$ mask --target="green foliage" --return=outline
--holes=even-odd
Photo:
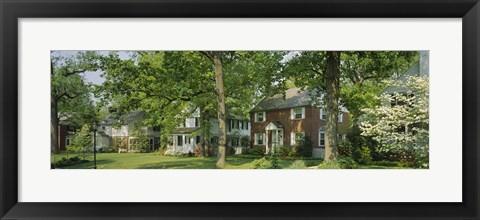
[[[82,161],[79,156],[75,156],[68,159],[64,157],[60,160],[54,163],[52,163],[51,167],[54,168],[58,168],[70,166],[80,164],[89,162],[90,161],[83,159]]]
[[[280,160],[278,156],[278,154],[274,153],[259,159],[254,160],[252,163],[254,169],[279,169],[283,168],[280,166]]]
[[[351,157],[353,156],[353,149],[351,143],[347,140],[340,140],[338,143],[338,153],[340,156]]]
[[[358,162],[361,164],[370,164],[372,161],[371,151],[370,148],[365,146],[365,147],[360,148],[360,157]]]
[[[269,155],[267,159],[270,161],[271,165],[269,169],[281,169],[279,155],[278,157],[278,153],[273,153]]]
[[[339,157],[336,159],[336,163],[338,163],[342,169],[355,169],[359,166],[358,165],[351,157]]]
[[[302,160],[296,160],[287,168],[290,169],[306,169],[307,167],[304,161]]]
[[[290,155],[288,154],[292,151],[288,148],[286,147],[280,147],[279,150],[278,154],[283,157],[288,156]]]
[[[321,163],[318,167],[318,169],[354,169],[358,168],[358,164],[351,158],[349,157],[339,157],[335,160],[331,161],[325,161]]]
[[[52,52],[51,57],[51,101],[56,103],[59,118],[68,118],[69,121],[75,124],[79,124],[90,123],[95,117],[94,106],[93,102],[90,98],[90,87],[81,74],[90,71],[96,71],[98,68],[98,60],[99,56],[94,52],[79,52],[73,56],[67,56],[59,52]]]
[[[130,135],[131,137],[130,150],[137,152],[144,153],[149,152],[151,151],[149,143],[149,139],[147,135],[147,129],[146,127],[141,125],[142,124],[136,124],[132,130]]]
[[[296,152],[297,155],[303,157],[310,157],[312,156],[313,146],[313,141],[310,135],[305,135],[300,141],[295,148]]]
[[[253,167],[253,169],[270,169],[270,168],[272,165],[272,163],[264,157],[263,158],[254,160],[252,163]]]
[[[317,161],[313,160],[306,160],[304,157],[305,164],[307,167],[316,166],[320,165],[319,164]]]
[[[85,158],[85,153],[93,147],[93,131],[90,130],[90,126],[88,124],[84,124],[81,129],[75,133],[71,143],[69,147],[67,147],[67,150],[72,152],[79,153],[83,153],[83,157]]]

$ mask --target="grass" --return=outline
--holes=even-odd
[[[216,169],[216,157],[208,157],[204,158],[198,157],[181,157],[165,156],[154,153],[97,153],[97,169],[177,169]],[[224,168],[231,169],[253,169],[252,161],[261,157],[255,157],[231,156],[227,158],[227,163]],[[85,159],[90,161],[88,163],[73,165],[74,166],[63,167],[63,169],[91,169],[93,166],[93,155],[92,153],[86,155]],[[51,163],[61,160],[62,157],[67,157],[67,153],[51,154]],[[289,159],[280,160],[280,165],[283,167],[288,167],[295,160]],[[83,160],[83,155],[70,153],[68,157],[78,156]],[[318,164],[323,160],[319,159],[308,160]]]
[[[208,157],[204,158],[198,157],[184,157],[164,156],[157,153],[97,153],[97,169],[216,169],[216,157]],[[259,157],[241,155],[239,156],[231,156],[227,157],[226,169],[253,169],[253,160],[261,158]],[[91,153],[86,155],[85,159],[90,161],[88,163],[78,164],[70,166],[64,167],[61,169],[89,169],[93,168],[93,154]],[[402,169],[402,167],[383,166],[373,165],[360,165],[358,169]],[[296,159],[286,158],[284,159],[280,159],[280,165],[285,168],[289,167]],[[67,157],[67,153],[51,154],[51,163],[61,160],[62,157]],[[324,160],[318,159],[308,158],[309,163],[315,164],[319,164]],[[69,153],[68,157],[78,156],[83,160],[83,154],[73,154]]]

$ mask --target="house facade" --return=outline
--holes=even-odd
[[[306,135],[310,136],[313,141],[313,156],[321,158],[324,156],[324,150],[326,139],[326,130],[327,116],[325,110],[321,107],[313,106],[311,99],[307,91],[302,91],[297,88],[293,88],[286,91],[285,98],[280,94],[265,98],[254,107],[250,112],[251,122],[251,146],[264,148],[267,153],[278,147],[285,147],[292,148]],[[348,128],[348,112],[343,108],[338,115],[338,131],[339,139],[345,139]]]
[[[60,119],[58,127],[58,149],[61,151],[65,151],[70,144],[72,143],[73,137],[75,133],[80,127],[77,125],[67,120],[64,120]]]
[[[151,127],[143,125],[143,120],[147,115],[145,111],[135,111],[123,116],[118,119],[110,118],[103,119],[97,129],[97,139],[96,144],[97,148],[113,148],[121,152],[134,152],[138,150],[133,147],[136,141],[138,141],[138,134],[145,135],[148,139],[149,149],[152,150],[158,149],[160,145],[160,127],[158,126]]]
[[[202,137],[199,131],[201,127],[201,123],[199,110],[197,109],[190,118],[186,118],[172,133],[172,145],[168,147],[171,152],[179,152],[183,153],[194,152],[196,149],[201,147],[201,143]],[[250,127],[250,122],[248,118],[229,115],[227,118],[227,147],[230,147],[234,149],[236,154],[240,154],[242,150],[249,146]],[[219,128],[217,119],[210,119],[209,124],[210,122],[209,130],[211,138],[210,139],[210,144],[217,148],[218,144]]]

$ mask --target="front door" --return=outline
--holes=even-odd
[[[283,130],[279,129],[275,130],[272,130],[271,133],[271,144],[273,152],[274,152],[283,145]]]

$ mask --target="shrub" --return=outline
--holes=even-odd
[[[277,153],[272,153],[267,159],[270,161],[271,165],[269,169],[281,169],[281,167],[279,161],[279,157]]]
[[[361,164],[370,164],[372,161],[371,150],[367,147],[362,147],[360,150],[360,157],[358,162]]]
[[[303,169],[307,168],[307,167],[304,161],[302,160],[296,160],[287,168],[292,169]]]
[[[318,162],[314,160],[305,160],[305,165],[308,167],[314,166],[318,166]]]
[[[338,152],[340,156],[351,157],[353,156],[353,149],[351,143],[347,140],[340,140],[338,144]]]
[[[336,160],[336,161],[342,169],[354,169],[358,167],[358,164],[350,157],[338,157]]]
[[[264,157],[260,159],[257,159],[252,162],[254,170],[255,169],[269,169],[271,166],[272,165],[271,162]]]
[[[73,157],[69,158],[69,161],[73,162],[80,161],[81,158],[78,156]]]
[[[298,156],[305,157],[311,157],[312,155],[313,142],[311,137],[309,135],[305,135],[300,141],[296,147],[296,153]]]
[[[288,154],[288,157],[297,157],[298,156],[296,150],[297,149],[293,147],[293,149],[292,147]]]
[[[252,162],[253,164],[254,169],[281,169],[280,163],[279,162],[279,158],[277,153],[272,153],[274,154],[270,154],[268,157],[264,157],[260,159],[257,159]]]
[[[78,164],[86,163],[90,161],[86,160],[82,160],[80,157],[76,156],[69,159],[62,157],[62,159],[50,165],[54,168],[70,166]]]
[[[288,156],[289,156],[290,150],[289,148],[285,147],[280,147],[279,150],[279,155],[283,157]]]

